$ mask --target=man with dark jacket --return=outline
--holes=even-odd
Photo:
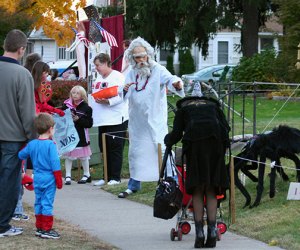
[[[23,57],[27,44],[27,37],[21,30],[11,30],[7,35],[4,42],[4,54],[0,58],[0,112],[1,116],[0,123],[0,189],[0,237],[9,236],[13,236],[23,233],[22,229],[11,226],[9,223],[12,217],[17,203],[21,185],[21,162],[18,157],[18,152],[25,143],[34,136],[33,126],[33,122],[35,115],[34,88],[32,76],[28,70],[19,64],[18,60]]]

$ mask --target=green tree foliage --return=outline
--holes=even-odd
[[[295,65],[297,61],[298,50],[298,46],[300,42],[300,0],[273,0],[278,4],[279,8],[277,13],[281,21],[284,26],[284,36],[279,38],[281,52],[278,58],[278,62],[281,67],[282,78],[289,82],[300,82],[300,70],[296,69]]]
[[[175,72],[173,62],[173,56],[169,56],[171,55],[167,56],[167,62],[166,67],[171,74],[175,74]]]
[[[276,65],[276,54],[274,50],[268,50],[261,53],[262,54],[257,54],[249,58],[243,57],[240,61],[239,65],[233,70],[232,77],[232,81],[247,82],[277,82]]]
[[[179,75],[187,74],[192,73],[195,71],[195,67],[193,58],[191,54],[190,50],[180,50],[179,53],[179,59],[180,63],[179,68]]]
[[[1,44],[0,48],[0,52],[1,56],[3,54],[3,50],[2,46],[6,35],[10,30],[15,29],[19,29],[23,31],[25,33],[29,35],[30,27],[34,21],[34,19],[29,17],[26,13],[21,13],[17,15],[12,15],[5,10],[4,8],[0,8],[0,17],[1,15],[0,22],[0,44]]]
[[[193,42],[194,43],[203,49],[204,56],[207,53],[208,41],[211,34],[217,31],[217,25],[216,21],[217,15],[216,1],[198,0],[146,0],[142,1],[138,0],[132,0],[127,2],[126,26],[132,37],[141,36],[154,46],[155,45],[162,46],[166,44],[171,45],[177,44],[179,48],[189,48]],[[175,37],[179,37],[178,42],[177,43]]]

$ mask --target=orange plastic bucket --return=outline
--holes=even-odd
[[[92,96],[96,99],[107,99],[118,95],[118,86],[112,86],[114,87],[109,87],[98,91],[94,93],[92,93]]]

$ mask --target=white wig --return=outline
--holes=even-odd
[[[147,53],[148,58],[148,62],[149,62],[151,66],[154,59],[154,50],[151,46],[147,41],[140,37],[138,37],[132,41],[129,46],[125,53],[125,55],[128,61],[132,66],[136,64],[136,63],[133,56],[133,50],[137,47],[144,47]]]

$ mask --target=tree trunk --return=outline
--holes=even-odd
[[[242,46],[242,50],[243,56],[247,57],[251,57],[252,56],[258,52],[258,38],[259,24],[259,20],[258,16],[259,12],[257,5],[254,1],[248,0],[243,0],[243,21],[241,38]]]

